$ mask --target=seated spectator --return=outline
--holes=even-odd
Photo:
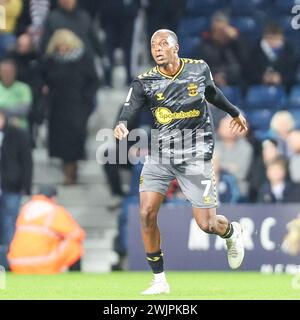
[[[63,272],[77,261],[82,256],[83,252],[82,242],[85,236],[84,232],[70,214],[65,208],[57,204],[55,198],[57,194],[55,187],[47,185],[43,185],[36,196],[35,194],[22,208],[16,223],[16,231],[8,253],[8,259],[10,267],[13,272],[25,274],[47,274]]]
[[[15,43],[16,39],[15,34],[17,22],[18,18],[21,14],[23,6],[23,1],[21,0],[0,0],[0,5],[4,7],[6,20],[5,27],[4,31],[0,29],[0,59],[2,59],[10,49],[12,49]]]
[[[231,174],[225,170],[221,168],[220,158],[219,154],[215,152],[213,160],[214,169],[216,186],[218,191],[218,199],[220,203],[236,203],[238,202],[240,197],[240,193],[237,181],[235,177]]]
[[[287,138],[288,145],[290,149],[292,152],[292,154],[289,160],[289,172],[291,179],[294,183],[296,183],[300,184],[300,130],[295,130],[290,133]]]
[[[14,61],[9,59],[4,59],[0,64],[0,110],[6,114],[10,123],[16,126],[24,129],[28,129],[28,122],[27,118],[31,107],[32,101],[32,95],[30,87],[26,84],[20,81],[16,81],[16,72],[17,74],[16,66]]]
[[[286,161],[280,158],[277,158],[268,164],[266,173],[267,177],[267,180],[259,190],[258,202],[267,203],[279,203],[300,202],[300,195],[299,186],[288,180],[287,173]]]
[[[78,160],[85,159],[85,146],[87,125],[88,119],[95,107],[95,98],[98,87],[98,80],[91,57],[87,54],[85,45],[74,33],[67,29],[60,29],[55,32],[49,42],[47,49],[47,57],[43,66],[43,75],[49,91],[49,143],[48,145],[50,157],[56,157],[62,159],[63,163],[64,179],[64,185],[77,184]]]
[[[249,202],[256,202],[257,200],[259,190],[266,180],[266,168],[268,164],[278,158],[280,154],[276,140],[272,139],[267,139],[262,142],[261,147],[261,154],[256,155],[252,162],[249,172],[248,176],[249,186]]]
[[[222,170],[225,170],[236,178],[239,186],[241,197],[247,198],[248,192],[248,186],[247,177],[248,173],[251,163],[253,155],[253,148],[249,142],[240,134],[232,131],[230,128],[230,117],[224,117],[220,122],[218,130],[218,139],[216,142],[215,151],[219,154],[220,158],[220,166]]]
[[[27,132],[21,129],[13,127],[7,123],[4,113],[0,109],[0,183],[1,181],[0,190],[0,257],[2,254],[1,264],[5,265],[3,254],[6,255],[7,248],[13,236],[15,222],[19,211],[22,195],[26,194],[30,194],[31,190],[32,174],[32,160],[30,144]]]
[[[294,84],[297,64],[297,59],[292,47],[288,43],[285,38],[282,28],[279,25],[272,23],[265,25],[262,38],[259,44],[254,49],[249,58],[248,68],[250,68],[246,74],[250,84],[260,84],[262,83],[270,85],[283,85],[287,88]]]
[[[243,65],[247,59],[247,50],[245,44],[242,43],[238,30],[229,24],[229,18],[225,13],[217,12],[212,17],[211,30],[202,35],[203,40],[193,55],[195,58],[204,59],[210,66],[216,85],[221,87],[230,84],[241,84],[242,78],[242,71]]]
[[[290,151],[287,144],[287,138],[289,134],[295,127],[295,121],[291,113],[287,111],[277,111],[273,116],[271,120],[270,125],[271,137],[277,142],[280,153],[283,157],[288,158],[289,158],[291,152]]]

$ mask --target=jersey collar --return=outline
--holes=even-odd
[[[180,68],[177,73],[173,76],[168,75],[164,73],[161,71],[160,70],[158,66],[156,66],[156,69],[158,73],[164,77],[169,79],[174,80],[179,76],[183,69],[185,65],[184,59],[180,58],[181,64]]]

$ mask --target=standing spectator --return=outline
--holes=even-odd
[[[32,174],[32,163],[31,150],[27,132],[9,125],[6,121],[4,113],[0,110],[0,179],[1,183],[0,204],[0,252],[5,252],[13,236],[15,223],[19,210],[22,194],[30,194],[31,190]]]
[[[48,15],[50,10],[55,7],[56,1],[54,0],[23,0],[23,10],[21,15],[18,21],[17,31],[17,35],[24,34],[22,33],[27,33],[31,36],[34,46],[37,47],[39,43],[43,30],[43,26]]]
[[[262,83],[270,85],[283,85],[288,89],[295,81],[295,75],[297,68],[297,59],[292,47],[286,40],[281,26],[273,23],[265,25],[262,38],[260,42],[253,50],[253,51],[249,57],[250,61],[247,65],[249,66],[246,76],[251,84],[258,84]],[[252,67],[254,63],[255,67]]]
[[[288,144],[289,147],[292,152],[292,154],[289,161],[289,172],[291,179],[294,183],[300,184],[300,169],[299,171],[300,165],[300,130],[296,130],[291,132],[288,136],[287,140]],[[300,197],[299,200],[300,202]]]
[[[123,50],[127,75],[127,82],[129,86],[132,79],[131,76],[131,51],[135,20],[140,6],[140,0],[119,0],[109,1],[103,0],[99,2],[99,12],[101,25],[105,31],[106,35],[106,41],[110,63],[112,67],[114,64],[114,52],[116,48],[120,48]],[[107,83],[111,86],[111,68],[109,68],[106,75],[107,79]]]
[[[264,203],[278,203],[299,202],[300,198],[300,191],[298,186],[292,182],[288,181],[286,163],[282,158],[278,158],[273,161],[267,165],[267,180],[261,188],[259,192],[259,196],[258,201]]]
[[[16,126],[28,129],[28,115],[31,107],[32,101],[32,95],[30,87],[26,84],[22,82],[16,80],[16,76],[17,72],[15,62],[10,59],[4,59],[0,64],[0,110],[6,113],[10,122]]]
[[[218,138],[215,148],[220,157],[220,163],[221,169],[225,170],[233,175],[237,179],[241,195],[242,198],[247,198],[248,192],[248,186],[247,177],[253,155],[253,149],[250,143],[241,135],[230,130],[230,118],[225,116],[220,122],[218,133]]]
[[[49,89],[49,151],[50,157],[57,157],[63,159],[64,175],[64,183],[68,185],[76,183],[77,177],[77,160],[84,159],[85,155],[84,148],[86,137],[87,121],[93,109],[95,96],[98,85],[98,80],[94,68],[92,59],[87,55],[84,43],[72,32],[66,29],[56,30],[50,40],[47,49],[47,59],[44,65],[44,77]]]
[[[8,255],[8,260],[12,271],[17,273],[28,274],[47,274],[63,272],[77,261],[81,256],[83,252],[82,242],[84,238],[85,234],[78,224],[64,207],[58,205],[55,198],[57,194],[56,190],[53,186],[44,185],[40,189],[37,195],[33,196],[22,208],[16,223],[16,230]]]
[[[270,129],[272,138],[277,142],[280,153],[283,157],[288,158],[289,158],[291,152],[288,147],[287,142],[287,138],[289,134],[295,127],[295,121],[292,115],[289,111],[277,111],[273,116],[270,123]]]
[[[34,142],[36,125],[41,123],[43,119],[45,112],[43,107],[42,88],[43,84],[37,55],[33,45],[32,38],[27,34],[21,34],[17,40],[17,45],[15,50],[10,53],[9,57],[15,61],[18,70],[17,75],[17,80],[25,83],[30,86],[33,100],[31,109],[29,115],[29,126],[32,140]]]
[[[211,71],[216,85],[221,87],[230,84],[241,84],[242,78],[242,69],[247,59],[247,49],[245,43],[242,41],[238,30],[230,25],[228,16],[222,12],[217,12],[212,16],[211,27],[210,31],[204,33],[202,37],[203,41],[195,51],[193,55],[197,58],[205,60],[211,67]]]
[[[4,30],[0,31],[0,59],[5,56],[6,52],[11,49],[14,45],[16,40],[15,34],[16,26],[18,18],[21,14],[23,6],[22,0],[0,0],[0,5],[4,7],[5,11],[6,21],[6,27]]]
[[[77,0],[58,0],[58,8],[51,11],[45,23],[43,36],[42,36],[40,49],[43,55],[46,51],[47,45],[50,39],[56,30],[64,28],[70,30],[74,33],[83,41],[86,48],[86,52],[93,55],[95,53],[100,56],[103,56],[104,52],[105,52],[103,46],[100,42],[97,35],[95,30],[94,30],[90,16],[84,10],[80,9],[77,5]]]

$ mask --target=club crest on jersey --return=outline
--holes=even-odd
[[[193,97],[198,95],[198,86],[196,84],[192,83],[190,83],[187,88],[189,96]]]
[[[165,98],[162,92],[156,94],[156,99],[159,101],[166,99]]]
[[[212,200],[210,196],[205,196],[204,198],[203,196],[204,204],[211,204]]]

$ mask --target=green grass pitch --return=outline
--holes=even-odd
[[[168,272],[167,275],[171,290],[170,295],[153,296],[143,297],[140,292],[146,289],[152,277],[150,272],[115,272],[113,273],[100,274],[80,273],[68,273],[50,276],[31,276],[17,275],[10,273],[6,273],[6,288],[0,290],[0,300],[5,299],[26,299],[30,300],[41,299],[57,299],[61,300],[76,299],[90,300],[88,299],[106,300],[111,299],[120,300],[163,299],[204,300],[253,299],[300,299],[300,289],[293,289],[291,282],[293,277],[291,275],[281,274],[264,275],[259,273],[249,272]]]

